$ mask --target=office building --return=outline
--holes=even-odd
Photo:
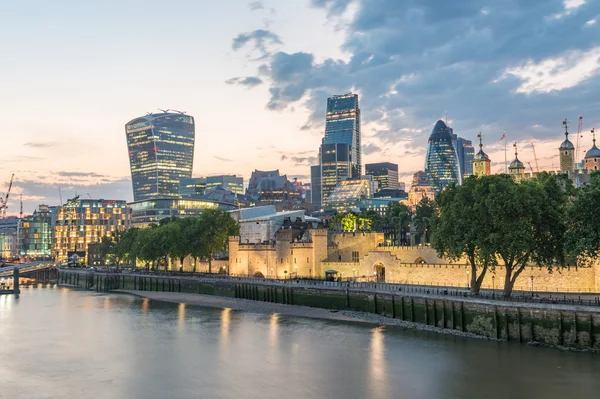
[[[462,179],[473,174],[473,169],[474,149],[472,143],[472,141],[459,137],[455,134],[453,134],[454,143],[456,150],[459,166],[460,170],[461,178]],[[453,129],[449,128],[451,131]]]
[[[350,179],[342,181],[339,184],[324,202],[324,207],[328,209],[334,209],[338,211],[345,211],[358,210],[360,201],[372,197],[375,183],[372,179],[363,178],[359,179]]]
[[[278,169],[273,171],[264,171],[256,170],[252,172],[246,192],[246,195],[257,205],[266,205],[278,203],[285,203],[289,204],[302,202],[302,193],[294,187],[294,183],[289,181],[286,175],[281,175]]]
[[[119,200],[89,199],[82,199],[77,197],[68,200],[66,204],[58,208],[56,224],[53,233],[53,251],[57,261],[64,262],[75,256],[79,258],[80,263],[87,264],[88,244],[99,243],[103,237],[110,237],[115,231],[124,231],[130,227],[131,217],[130,211],[125,201]]]
[[[29,258],[43,258],[51,256],[52,252],[52,235],[59,207],[45,205],[41,204],[32,214],[21,219],[19,230],[20,255]]]
[[[322,144],[320,153],[321,175],[321,206],[325,203],[330,195],[341,182],[352,177],[352,167],[350,151],[351,151],[349,144],[338,143],[336,144]]]
[[[197,178],[184,178],[180,179],[179,186],[179,193],[180,197],[185,198],[189,198],[195,196],[202,195],[206,189],[207,185],[206,178],[202,177]]]
[[[232,203],[219,202],[205,199],[189,198],[160,198],[148,200],[136,201],[127,204],[131,209],[131,227],[146,227],[151,224],[155,224],[159,223],[161,219],[172,217],[184,217],[197,216],[202,213],[205,209],[213,209],[230,210],[235,209],[235,205]]]
[[[365,164],[365,171],[366,175],[371,175],[377,180],[379,184],[378,191],[387,189],[396,190],[400,189],[400,185],[398,179],[398,165],[388,162],[383,162],[379,163]]]
[[[352,166],[351,171],[351,177],[359,179],[362,173],[361,162],[361,142],[360,113],[358,95],[350,93],[342,95],[336,95],[327,99],[327,107],[325,133],[323,144],[327,145],[338,144],[347,144],[349,147],[349,160]]]
[[[134,119],[125,125],[133,187],[134,201],[156,198],[172,197],[176,199],[179,195],[179,183],[182,178],[190,178],[192,174],[195,134],[194,117],[176,112],[163,112],[149,115]]]
[[[428,145],[425,164],[425,171],[429,177],[429,181],[439,190],[441,190],[451,183],[461,184],[461,177],[460,168],[456,151],[453,142],[453,137],[449,129],[442,120],[438,120],[433,129],[428,141]]]
[[[321,208],[322,193],[321,190],[321,165],[313,165],[310,170],[311,172],[311,199],[312,209],[315,211],[319,211]]]
[[[214,176],[206,176],[206,189],[211,189],[220,186],[225,190],[230,191],[236,194],[244,194],[243,183],[243,178],[235,175],[218,175]]]

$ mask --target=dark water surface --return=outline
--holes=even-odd
[[[600,355],[564,352],[515,344],[496,343],[394,328],[231,311],[155,302],[125,295],[106,295],[55,288],[27,290],[17,299],[12,296],[0,296],[0,398],[158,398],[255,398],[259,399],[312,398],[544,398],[600,398]]]

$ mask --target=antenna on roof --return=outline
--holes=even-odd
[[[170,110],[166,109],[168,110],[162,110],[164,109],[157,108],[158,110],[164,113],[166,113]]]

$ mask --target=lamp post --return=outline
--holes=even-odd
[[[469,272],[467,268],[466,273],[466,277],[467,285],[466,283],[467,288],[470,288],[469,279]]]
[[[493,291],[492,295],[494,299],[495,297],[495,275],[492,276],[493,286]]]
[[[534,295],[534,286],[533,284],[534,280],[534,276],[532,275],[530,276],[531,282],[531,296],[533,299]]]

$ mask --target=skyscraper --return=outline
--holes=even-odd
[[[461,177],[459,163],[456,151],[453,144],[453,137],[450,131],[446,125],[442,120],[438,120],[433,129],[428,141],[428,145],[425,165],[425,169],[431,183],[440,190],[444,188],[451,183],[461,183]]]
[[[474,149],[472,143],[472,141],[459,137],[455,134],[453,134],[455,148],[457,153],[461,177],[463,179],[468,176],[473,174],[473,167]],[[449,129],[452,133],[453,130],[450,127]]]
[[[322,196],[321,187],[321,165],[312,165],[311,168],[311,199],[312,207],[313,211],[318,211],[321,207],[321,200]]]
[[[320,153],[321,175],[321,204],[322,206],[340,182],[352,177],[351,149],[350,145],[342,143],[336,143],[334,144],[322,144]]]
[[[388,162],[380,162],[382,163],[365,164],[366,175],[372,175],[376,181],[377,180],[379,184],[378,191],[387,189],[398,190],[400,189],[398,178],[398,165]]]
[[[355,178],[360,178],[362,170],[361,163],[361,144],[360,121],[360,112],[358,98],[357,94],[348,93],[343,95],[336,95],[327,99],[327,107],[325,133],[323,144],[347,144],[350,148],[350,160],[352,167],[351,176]]]
[[[192,172],[195,134],[194,117],[177,112],[164,112],[162,113],[150,114],[133,120],[125,124],[131,171],[134,197],[134,201],[164,197],[178,197],[180,178],[191,178]]]

